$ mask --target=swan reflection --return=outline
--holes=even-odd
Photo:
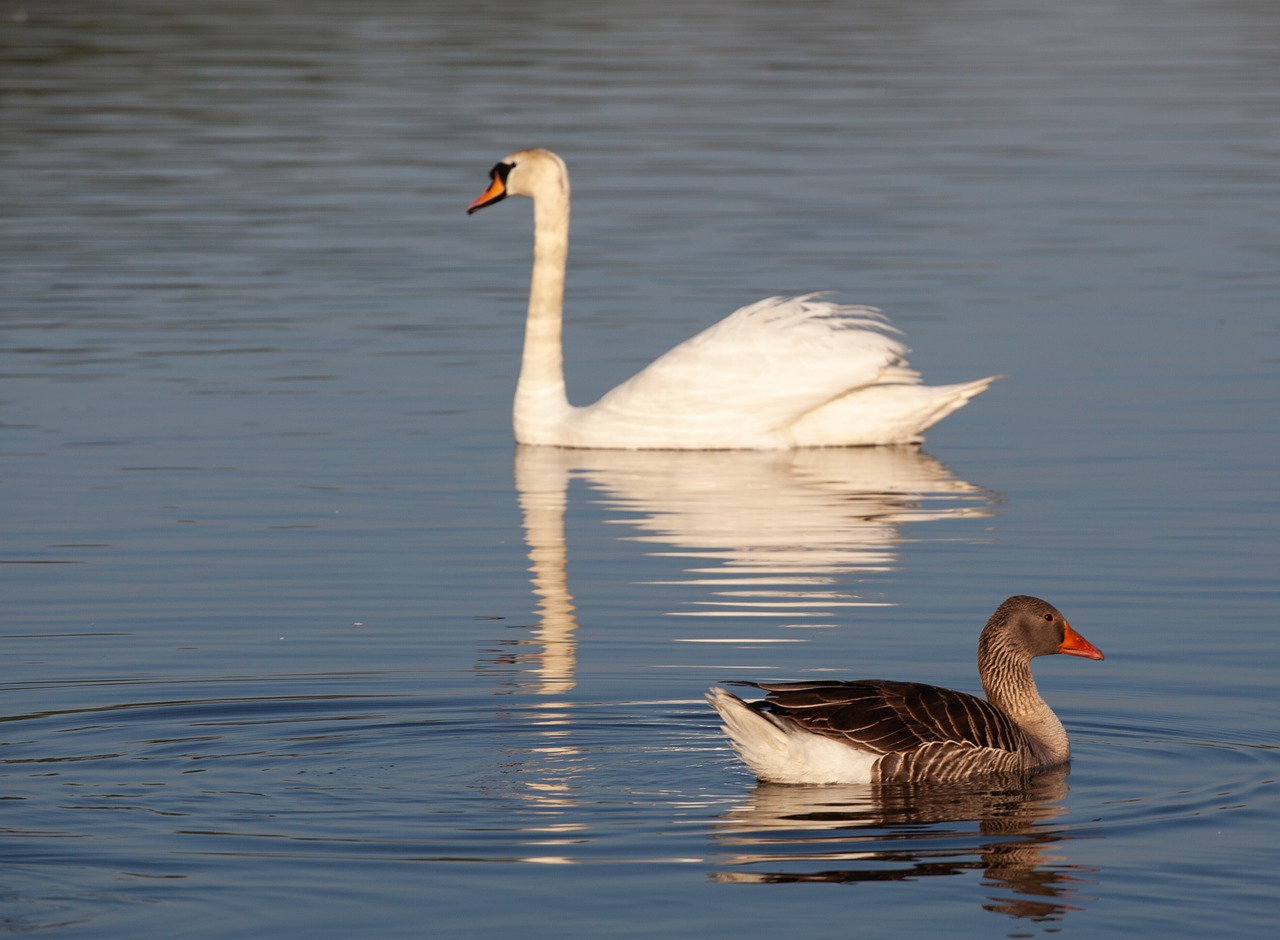
[[[729,867],[712,875],[719,882],[761,884],[811,882],[844,883],[917,879],[982,871],[983,909],[1040,922],[1060,920],[1080,903],[1072,894],[1082,880],[1080,869],[1062,863],[1052,849],[1065,835],[1051,824],[1064,810],[1060,803],[1067,791],[1065,768],[1026,778],[988,778],[944,785],[861,785],[816,787],[758,784],[746,803],[721,817],[712,836],[721,853],[720,864]]]
[[[618,536],[645,544],[653,554],[690,560],[679,585],[695,597],[666,613],[684,617],[755,617],[810,624],[848,608],[885,605],[883,598],[855,596],[845,586],[853,576],[889,571],[897,564],[902,528],[910,523],[989,516],[991,493],[955,477],[944,465],[913,447],[840,448],[774,452],[584,450],[520,446],[515,455],[515,475],[538,607],[535,632],[502,659],[531,670],[538,678],[521,689],[544,695],[562,694],[575,686],[577,618],[567,575],[568,555],[564,523],[570,479],[582,479],[595,490],[627,534]]]

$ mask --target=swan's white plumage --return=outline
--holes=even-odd
[[[793,298],[770,298],[744,307],[673,349],[590,406],[572,407],[565,396],[561,347],[562,308],[569,225],[569,183],[563,160],[547,150],[528,150],[511,154],[495,167],[492,187],[470,207],[472,211],[510,194],[530,196],[535,201],[535,250],[523,365],[514,410],[516,437],[522,443],[580,447],[638,449],[781,449],[805,446],[851,446],[918,442],[923,431],[987,388],[996,376],[956,385],[928,387],[906,363],[907,349],[875,308],[839,305],[812,294]]]

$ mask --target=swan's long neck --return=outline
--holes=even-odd
[[[1039,693],[1027,658],[1011,649],[998,638],[992,639],[984,634],[979,643],[978,666],[980,677],[988,700],[1012,718],[1034,741],[1042,764],[1060,763],[1068,760],[1070,755],[1069,739],[1061,722]]]
[[[570,198],[567,178],[561,177],[540,188],[534,198],[534,256],[522,364],[515,397],[513,418],[516,437],[521,443],[544,444],[561,443],[554,432],[561,427],[569,409],[564,380],[562,342],[563,303],[568,247]]]

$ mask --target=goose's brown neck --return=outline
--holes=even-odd
[[[1070,749],[1067,734],[1061,722],[1039,694],[1030,666],[1030,653],[1017,647],[1010,634],[988,625],[980,637],[978,656],[979,673],[987,699],[1016,722],[1031,738],[1037,753],[1038,763],[1043,765],[1060,763],[1069,759]]]

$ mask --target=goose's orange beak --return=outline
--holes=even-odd
[[[1104,660],[1104,654],[1074,630],[1069,624],[1064,622],[1064,639],[1057,652],[1095,660]]]
[[[494,173],[490,184],[483,194],[470,204],[466,211],[469,215],[480,209],[503,199],[506,195],[506,188],[504,179],[498,174]]]

